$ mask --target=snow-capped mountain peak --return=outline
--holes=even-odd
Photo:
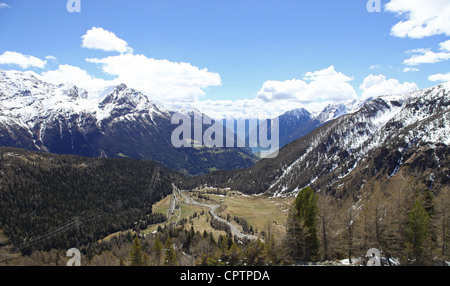
[[[307,110],[304,108],[299,108],[291,110],[283,114],[284,116],[298,119],[306,117],[311,117],[311,113]]]
[[[422,176],[436,174],[442,184],[448,184],[449,176],[446,166],[450,143],[450,82],[423,90],[401,95],[381,96],[367,101],[353,113],[348,106],[332,106],[326,109],[331,114],[338,114],[347,108],[346,114],[323,124],[316,129],[282,148],[276,158],[269,160],[262,160],[250,169],[231,173],[229,177],[225,176],[220,186],[238,189],[246,193],[257,193],[268,192],[274,195],[295,194],[304,187],[311,186],[316,190],[323,190],[327,192],[345,193],[350,189],[354,190],[363,185],[366,180],[392,176],[405,166],[410,169],[421,168]],[[356,109],[359,103],[355,103]]]
[[[7,71],[0,70],[0,123],[6,127],[11,136],[16,137],[15,132],[10,128],[12,126],[31,137],[36,149],[46,149],[45,137],[47,128],[57,125],[61,133],[64,128],[70,128],[75,125],[82,134],[88,133],[87,129],[92,130],[93,126],[101,130],[104,122],[115,122],[134,119],[138,116],[148,117],[151,122],[155,116],[167,116],[168,112],[152,103],[147,96],[122,84],[104,89],[97,94],[90,94],[85,90],[68,83],[55,85],[41,80],[39,76],[29,72]]]
[[[228,169],[252,165],[257,158],[247,149],[239,148],[227,151],[228,160],[223,160],[222,155],[211,154],[205,161],[205,153],[194,148],[175,148],[171,142],[171,135],[176,126],[171,123],[172,111],[166,109],[153,102],[149,96],[123,84],[109,87],[94,93],[82,89],[72,84],[54,84],[46,82],[37,75],[32,73],[0,70],[0,147],[16,147],[32,150],[46,151],[61,154],[71,154],[92,157],[126,157],[138,159],[152,159],[174,169],[190,174],[205,173],[213,167]]]
[[[42,81],[38,76],[31,73],[27,73],[14,71],[0,71],[0,105],[2,112],[6,113],[10,116],[19,118],[26,123],[30,120],[37,118],[47,117],[51,114],[59,113],[59,115],[90,114],[97,119],[98,123],[107,118],[113,116],[112,111],[117,111],[124,115],[132,113],[147,114],[151,114],[156,113],[160,115],[168,112],[151,102],[147,96],[133,89],[129,88],[124,84],[103,89],[96,94],[90,94],[85,90],[78,87],[72,84],[62,84],[56,85]]]
[[[406,149],[423,144],[443,144],[450,145],[450,85],[446,83],[431,88],[402,95],[381,96],[367,102],[355,112],[340,118],[320,128],[313,138],[307,138],[308,142],[298,159],[284,167],[284,172],[271,185],[270,190],[276,193],[282,193],[287,190],[295,189],[294,181],[298,181],[298,174],[303,170],[307,170],[313,162],[326,162],[326,164],[316,164],[316,173],[312,172],[306,180],[304,174],[301,187],[311,184],[318,178],[335,170],[340,169],[338,178],[342,178],[351,172],[357,165],[370,151],[380,147],[387,142],[394,140],[401,143]],[[343,105],[340,109],[328,109],[332,111],[346,110]]]
[[[364,104],[367,100],[358,100],[352,99],[343,102],[339,102],[327,105],[319,114],[313,118],[317,120],[322,124],[340,117],[344,115],[358,111]]]

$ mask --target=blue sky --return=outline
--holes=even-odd
[[[429,87],[450,79],[449,73],[450,45],[443,44],[449,40],[450,30],[446,22],[450,22],[450,0],[381,0],[383,7],[381,13],[368,13],[366,0],[318,0],[314,1],[290,0],[226,0],[159,0],[155,1],[81,0],[81,13],[69,13],[63,0],[34,1],[30,0],[0,0],[0,69],[30,70],[50,81],[72,80],[88,90],[119,81],[144,92],[163,105],[182,107],[196,107],[210,112],[241,111],[243,107],[278,113],[294,107],[317,109],[330,102],[397,91],[402,92]],[[116,44],[125,43],[128,51],[106,50],[100,41],[109,34],[115,35]],[[100,28],[83,44],[83,36],[95,27]],[[23,64],[22,60],[35,59],[42,60],[42,64]],[[422,20],[421,27],[410,27],[418,19]],[[438,29],[433,22],[437,16],[441,20]]]

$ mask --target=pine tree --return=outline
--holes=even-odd
[[[321,239],[322,259],[325,261],[331,259],[331,251],[333,247],[333,228],[336,224],[335,221],[336,211],[337,210],[333,209],[332,202],[333,201],[332,197],[325,194],[323,191],[318,198],[318,202],[320,211],[318,216],[319,220],[319,227],[318,227]]]
[[[435,209],[436,213],[432,220],[437,236],[437,245],[436,254],[442,265],[445,265],[445,261],[450,260],[450,252],[448,250],[450,243],[450,225],[449,221],[450,203],[450,188],[446,186],[437,197],[435,201],[436,205]]]
[[[255,240],[257,241],[253,241],[248,245],[246,250],[244,254],[245,261],[247,265],[260,266],[266,265],[265,264],[266,258],[264,245],[260,240],[260,239]]]
[[[228,247],[228,243],[227,238],[223,236],[219,236],[219,241],[220,243],[219,247],[219,251],[218,255],[220,260],[223,261],[224,261],[227,259]]]
[[[288,213],[287,224],[287,232],[283,242],[285,248],[289,256],[294,260],[298,260],[302,259],[303,255],[304,244],[305,238],[305,231],[304,227],[302,223],[298,217],[297,212],[293,206]]]
[[[317,232],[317,217],[319,212],[318,203],[318,197],[310,187],[308,187],[301,190],[298,195],[294,203],[294,207],[297,212],[297,216],[301,223],[303,224],[305,231],[303,247],[303,260],[314,261],[318,260],[319,246],[319,240]]]
[[[416,200],[411,211],[409,215],[409,221],[406,230],[406,250],[408,257],[414,264],[418,265],[423,264],[425,259],[426,254],[426,245],[430,236],[429,233],[429,216],[427,212],[419,200]]]
[[[283,262],[284,256],[283,258],[285,252],[284,248],[280,247],[275,239],[275,238],[274,234],[272,234],[269,241],[267,243],[266,241],[265,255],[267,258],[269,266],[270,265],[279,265]]]
[[[178,262],[177,263],[177,258],[174,247],[171,240],[170,236],[169,236],[166,241],[165,246],[165,259],[164,266],[177,266]]]
[[[383,244],[381,246],[387,257],[402,257],[405,243],[405,230],[408,224],[409,219],[408,214],[408,210],[413,201],[410,179],[405,177],[401,174],[398,174],[390,179],[389,183],[386,187],[388,200],[386,200],[386,214],[384,219],[386,228],[385,231]]]
[[[155,257],[155,261],[157,266],[160,266],[162,253],[163,247],[163,246],[159,238],[160,237],[157,237],[154,243],[153,249],[154,251]]]
[[[347,242],[347,247],[349,263],[352,264],[352,260],[354,243],[354,223],[353,206],[350,206],[347,211],[347,215],[345,220],[346,226],[346,235],[345,235]]]
[[[242,252],[238,245],[237,244],[233,242],[227,254],[228,261],[231,266],[234,266],[239,264],[242,258]]]
[[[144,259],[144,255],[138,237],[136,236],[134,240],[133,246],[131,251],[129,261],[130,259],[130,266],[144,266],[145,264]]]

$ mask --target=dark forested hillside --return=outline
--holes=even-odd
[[[25,253],[35,249],[66,248],[90,243],[117,231],[132,228],[136,225],[142,227],[165,220],[164,216],[151,214],[152,204],[171,192],[173,183],[180,175],[167,169],[155,162],[126,159],[101,159],[33,152],[9,148],[0,148],[0,228],[15,246]]]

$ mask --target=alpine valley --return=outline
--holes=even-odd
[[[279,116],[281,149],[275,158],[259,159],[250,148],[175,148],[171,143],[171,135],[176,126],[171,123],[172,111],[156,104],[147,95],[121,84],[92,95],[72,84],[48,84],[29,72],[0,71],[0,262],[9,265],[65,265],[61,251],[75,246],[82,251],[84,265],[251,265],[348,264],[367,265],[373,258],[366,256],[367,249],[381,249],[380,263],[387,265],[433,265],[448,263],[449,227],[448,220],[450,173],[450,82],[407,94],[380,96],[359,101],[354,100],[327,106],[322,112],[313,115],[307,109],[295,109]]]

